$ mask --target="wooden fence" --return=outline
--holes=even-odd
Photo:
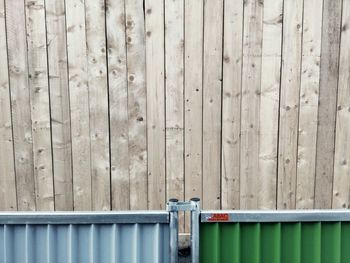
[[[0,0],[0,210],[98,210],[121,209],[163,209],[167,197],[187,198],[201,196],[203,208],[256,209],[348,208],[350,192],[350,0],[144,0]]]

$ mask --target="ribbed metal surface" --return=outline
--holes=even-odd
[[[290,223],[286,222],[284,223],[201,223],[200,247],[201,261],[203,263],[287,263],[350,263],[350,222],[298,222]]]
[[[160,263],[169,262],[169,224],[156,223],[150,224],[138,224],[104,224],[64,225],[56,224],[52,225],[24,224],[4,224],[0,225],[0,263],[108,263]]]
[[[165,211],[107,211],[103,212],[0,212],[0,224],[49,224],[112,224],[119,223],[117,224],[126,223],[169,223],[169,213]]]
[[[339,210],[280,210],[279,211],[273,210],[223,210],[201,211],[201,222],[269,222],[329,222],[350,221],[350,211],[345,209]]]

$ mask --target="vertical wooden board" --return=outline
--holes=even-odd
[[[51,127],[50,114],[49,87],[48,79],[47,56],[45,14],[45,4],[44,0],[25,0],[26,8],[27,41],[28,45],[28,64],[32,126],[33,146],[34,170],[36,200],[37,210],[51,211],[54,210],[53,176],[52,159]]]
[[[0,211],[5,210],[17,210],[16,181],[15,177],[14,160],[13,140],[12,133],[11,107],[10,102],[10,88],[9,84],[7,50],[6,37],[5,10],[4,1],[0,1],[0,78],[0,201]]]
[[[288,0],[284,2],[284,10],[283,31],[282,70],[280,103],[279,144],[278,169],[278,186],[277,207],[280,209],[295,209],[295,204],[297,156],[297,142],[299,101],[300,77],[301,62],[302,42],[302,24],[303,0]]]
[[[85,26],[85,14],[84,1],[76,0],[70,0],[66,2],[66,10],[67,44],[69,80],[71,115],[72,156],[73,174],[73,190],[74,210],[92,210],[91,189],[91,167],[90,144],[89,100],[87,59],[86,41]]]
[[[319,104],[318,111],[318,122],[316,152],[316,165],[315,198],[315,208],[331,208],[332,202],[333,173],[334,165],[334,137],[335,131],[337,88],[338,86],[339,62],[340,32],[341,22],[341,0],[324,0],[323,16],[322,37],[321,58]]]
[[[145,42],[143,0],[125,0],[126,24],[127,61],[128,83],[128,116],[129,138],[129,149],[130,195],[130,209],[147,209],[147,143],[146,120],[146,85],[145,80],[146,76],[145,69]]]
[[[130,208],[130,188],[129,165],[128,130],[128,92],[127,81],[126,58],[125,31],[125,1],[106,0],[106,19],[108,63],[109,97],[110,124],[111,182],[111,204],[112,210],[126,210]]]
[[[185,0],[185,66],[185,78],[184,82],[185,94],[185,174],[185,199],[187,200],[193,197],[197,197],[202,198],[202,92],[203,38],[203,0]],[[186,220],[186,231],[188,231],[189,225],[188,217]]]
[[[223,0],[206,0],[204,6],[204,35],[203,79],[203,188],[205,192],[202,203],[205,209],[220,209],[221,199],[220,175],[221,161],[221,119],[222,71],[222,52],[223,30]]]
[[[241,121],[241,148],[240,184],[240,208],[245,209],[250,209],[257,208],[258,204],[258,179],[257,181],[259,158],[259,112],[261,80],[261,57],[262,53],[263,7],[263,1],[257,0],[248,0],[244,2],[244,22],[243,45],[243,58],[242,81]]]
[[[149,209],[164,209],[166,191],[165,190],[165,108],[164,85],[164,0],[145,0],[145,19],[146,41],[146,67],[147,91],[147,139],[148,161],[148,205]]]
[[[9,69],[9,77],[11,88],[11,104],[12,110],[13,132],[15,159],[16,180],[17,194],[18,210],[36,210],[33,162],[32,131],[30,101],[28,79],[28,67],[26,35],[24,0],[5,0],[6,14],[6,23]]]
[[[54,178],[55,210],[73,210],[72,168],[70,114],[68,76],[67,54],[66,43],[66,35],[65,8],[64,1],[46,0],[45,4],[46,10],[47,46],[50,95],[51,117],[53,166]]]
[[[313,0],[311,1],[304,1],[303,32],[302,55],[302,63],[301,74],[299,122],[298,139],[297,181],[296,190],[296,208],[301,209],[312,209],[314,205],[315,169],[316,151],[318,99],[319,89],[320,66],[321,33],[322,27],[322,12],[323,0]]]
[[[91,156],[92,196],[92,210],[110,210],[110,172],[109,139],[108,91],[107,76],[106,45],[105,10],[105,0],[85,0],[86,26],[86,43],[87,49],[88,71],[89,102],[90,110],[90,128]]]
[[[350,156],[350,79],[350,50],[349,46],[350,40],[350,0],[343,0],[342,23],[339,70],[338,98],[337,103],[336,135],[335,146],[334,174],[333,193],[332,208],[349,208],[350,204]]]
[[[166,178],[167,200],[171,198],[176,198],[180,200],[184,200],[184,110],[184,23],[184,0],[178,0],[174,1],[165,1],[165,62],[166,78],[165,82],[166,88],[166,143]],[[183,213],[180,213],[179,224],[179,231],[183,233]]]
[[[223,80],[222,103],[222,149],[221,174],[222,178],[221,191],[221,205],[222,209],[239,209],[240,195],[239,183],[240,163],[240,117],[241,95],[242,61],[243,22],[243,1],[236,2],[234,1],[224,1],[224,18],[223,61]]]
[[[261,85],[260,114],[260,120],[259,125],[260,129],[259,138],[259,174],[258,178],[259,190],[258,207],[261,209],[276,209],[277,166],[278,144],[278,120],[280,85],[281,73],[280,75],[281,59],[282,25],[283,1],[279,0],[264,0],[263,32]]]

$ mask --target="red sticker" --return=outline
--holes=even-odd
[[[229,221],[229,214],[225,213],[215,213],[217,214],[212,214],[208,219],[209,222],[216,222]]]

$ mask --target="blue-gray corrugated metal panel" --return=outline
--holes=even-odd
[[[91,263],[160,263],[169,262],[169,224],[92,224],[90,225],[0,225],[0,263]]]
[[[106,213],[0,213],[0,263],[108,263],[162,263],[169,262],[170,247],[169,240],[169,215],[165,212],[118,212]]]
[[[76,223],[81,224],[114,223],[169,223],[169,213],[165,211],[118,211],[120,212],[112,211],[108,211],[104,212],[0,212],[0,224],[72,224]]]

